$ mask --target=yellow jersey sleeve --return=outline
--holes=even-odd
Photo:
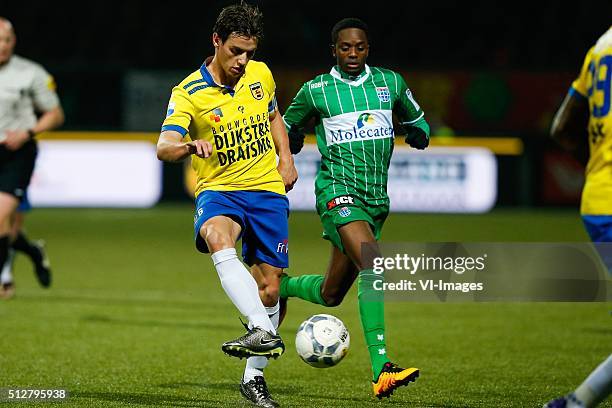
[[[195,108],[186,90],[179,85],[173,88],[167,110],[166,117],[163,123],[161,131],[167,131],[169,130],[176,131],[184,137],[189,131],[190,125],[195,115]]]
[[[590,76],[588,75],[589,71],[589,67],[591,63],[594,47],[592,47],[588,52],[586,56],[578,78],[573,82],[570,91],[573,96],[577,93],[582,97],[586,98],[588,94],[588,89],[590,85],[588,82]]]
[[[265,91],[265,94],[268,95],[268,113],[274,112],[277,108],[277,103],[275,95],[276,85],[272,74],[270,70],[266,64],[262,62],[258,62],[259,65],[262,72],[262,85]]]

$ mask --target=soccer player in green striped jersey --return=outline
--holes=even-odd
[[[406,142],[416,149],[425,149],[429,143],[429,128],[423,112],[400,75],[391,70],[367,66],[366,61],[369,51],[368,28],[360,19],[342,19],[332,30],[332,53],[338,62],[329,73],[320,75],[302,86],[284,115],[285,124],[289,130],[293,154],[299,152],[303,143],[302,128],[314,118],[318,149],[321,154],[321,166],[315,182],[317,209],[324,227],[324,238],[332,242],[331,262],[325,275],[282,276],[280,298],[296,297],[326,306],[338,306],[353,283],[358,278],[359,311],[372,365],[374,394],[380,398],[391,395],[396,388],[415,380],[420,372],[415,368],[404,369],[391,362],[387,355],[384,316],[384,301],[382,292],[373,290],[373,281],[381,278],[362,262],[361,249],[363,243],[376,243],[389,210],[389,198],[387,194],[388,169],[393,149],[395,133],[393,123],[393,113],[407,135]]]

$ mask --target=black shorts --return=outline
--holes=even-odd
[[[0,145],[0,192],[11,194],[20,200],[22,199],[29,184],[34,168],[37,152],[37,146],[35,141],[32,140],[25,143],[21,148],[16,151],[11,151]]]

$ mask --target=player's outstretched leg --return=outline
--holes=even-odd
[[[281,306],[281,321],[286,308],[286,300],[290,297],[297,297],[307,301],[329,307],[339,306],[346,294],[350,289],[357,276],[358,271],[352,260],[345,255],[337,246],[332,246],[330,263],[326,272],[325,276],[319,275],[304,275],[295,277],[291,277],[284,273],[281,276],[280,290]]]
[[[321,294],[321,289],[324,279],[324,275],[303,275],[295,277],[291,277],[284,273],[281,275],[280,296],[282,299],[286,299],[290,297],[297,297],[312,303],[328,306]]]
[[[248,318],[252,328],[245,325],[247,333],[239,338],[226,342],[222,346],[222,351],[229,355],[241,358],[255,356],[271,357],[278,358],[284,351],[285,347],[283,341],[277,333],[259,297],[258,287],[253,277],[238,258],[235,248],[228,248],[212,253],[212,259],[221,281],[222,286],[228,296],[241,313]]]

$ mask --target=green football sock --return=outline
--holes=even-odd
[[[321,288],[324,278],[322,275],[305,275],[294,277],[283,275],[281,279],[280,290],[280,297],[284,298],[293,297],[297,297],[312,303],[327,306],[321,294]]]
[[[373,382],[377,379],[385,363],[389,361],[386,351],[385,326],[384,319],[384,292],[375,290],[373,285],[375,281],[383,279],[382,275],[376,275],[370,268],[359,272],[358,289],[358,300],[360,316],[367,346],[370,355],[373,377]]]

